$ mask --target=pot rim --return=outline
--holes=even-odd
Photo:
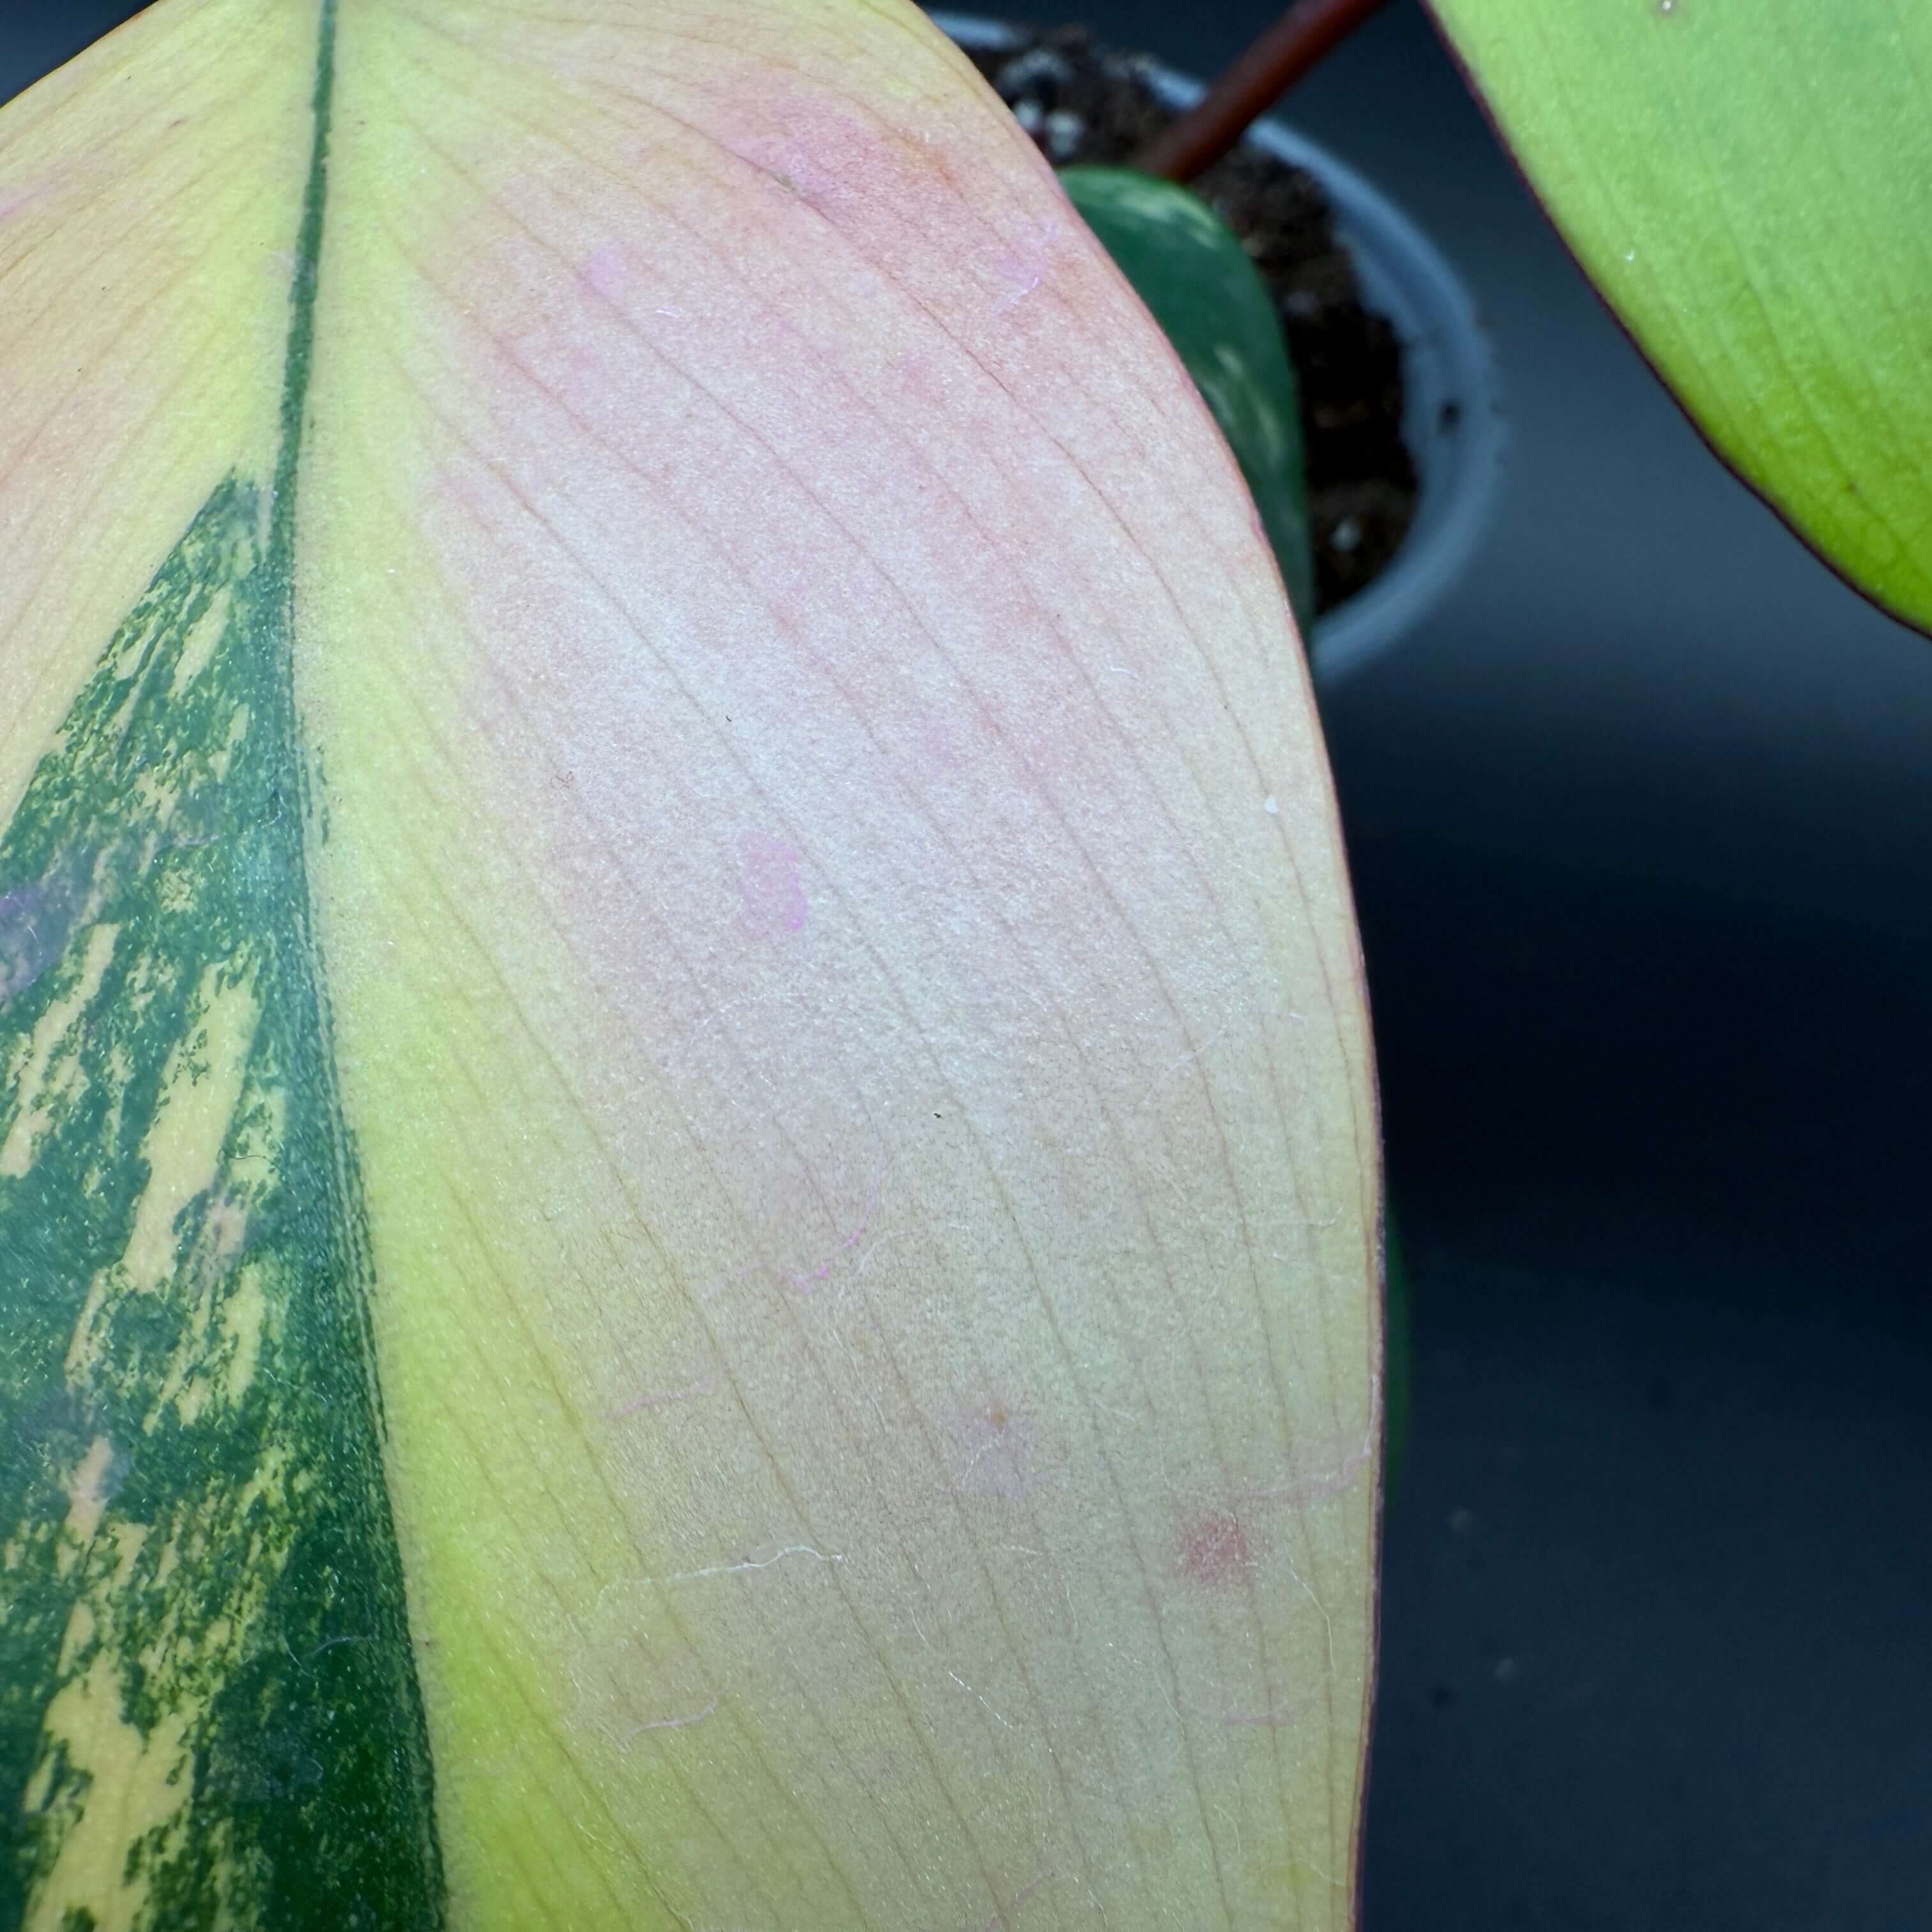
[[[1264,152],[1315,176],[1330,202],[1337,236],[1353,257],[1366,306],[1389,320],[1400,342],[1404,392],[1402,436],[1416,466],[1420,485],[1414,521],[1386,569],[1365,588],[1315,622],[1309,645],[1312,672],[1317,684],[1328,690],[1388,650],[1420,622],[1462,574],[1484,532],[1496,494],[1505,440],[1498,380],[1490,346],[1471,296],[1452,268],[1421,230],[1378,188],[1330,153],[1270,115],[1257,120],[1244,138]],[[992,17],[935,10],[932,22],[958,45],[987,50],[1018,44],[1020,29]],[[1202,96],[1204,84],[1154,61],[1144,68],[1150,84],[1166,103],[1184,111]]]

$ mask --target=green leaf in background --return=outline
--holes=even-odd
[[[1893,1],[1567,0],[1556,7],[1510,0],[1430,0],[1528,178],[1582,265],[1720,454],[1858,588],[1906,622],[1932,626],[1932,8]]]
[[[1264,284],[1238,238],[1197,196],[1176,184],[1126,169],[1084,166],[1062,170],[1059,178],[1076,208],[1159,322],[1206,400],[1238,460],[1277,560],[1304,640],[1313,616],[1312,565],[1307,520],[1298,387],[1278,319]]]

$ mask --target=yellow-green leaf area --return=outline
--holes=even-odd
[[[1556,8],[1500,0],[1433,0],[1433,7],[1510,145],[1579,260],[1716,448],[1834,566],[1884,608],[1922,628],[1932,625],[1932,11],[1892,0],[1853,0],[1824,8],[1801,0],[1577,0]]]

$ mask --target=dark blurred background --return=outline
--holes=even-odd
[[[1456,592],[1400,648],[1331,694],[1324,707],[1358,889],[1384,1076],[1391,1187],[1413,1263],[1416,1388],[1410,1460],[1388,1522],[1382,1676],[1366,1852],[1368,1932],[1820,1931],[1932,1924],[1932,1328],[1920,1258],[1932,998],[1932,650],[1847,592],[1712,459],[1601,308],[1511,170],[1417,5],[1399,0],[1296,91],[1286,117],[1372,178],[1430,232],[1477,296],[1504,380],[1511,444],[1490,537]],[[1274,14],[1268,0],[1085,0],[1065,15],[1192,73],[1213,72]],[[13,92],[135,10],[87,0],[0,0],[0,97]]]

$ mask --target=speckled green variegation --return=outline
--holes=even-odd
[[[104,1918],[99,1880],[118,1865],[115,1903],[137,1932],[206,1926],[416,1928],[444,1922],[429,1759],[385,1482],[368,1306],[372,1274],[361,1184],[338,1098],[308,884],[307,763],[292,691],[292,585],[300,438],[325,201],[330,37],[323,13],[313,165],[297,251],[280,459],[272,481],[224,480],[116,632],[0,836],[0,1801],[15,1820],[0,1867],[0,1924],[88,1927]]]

